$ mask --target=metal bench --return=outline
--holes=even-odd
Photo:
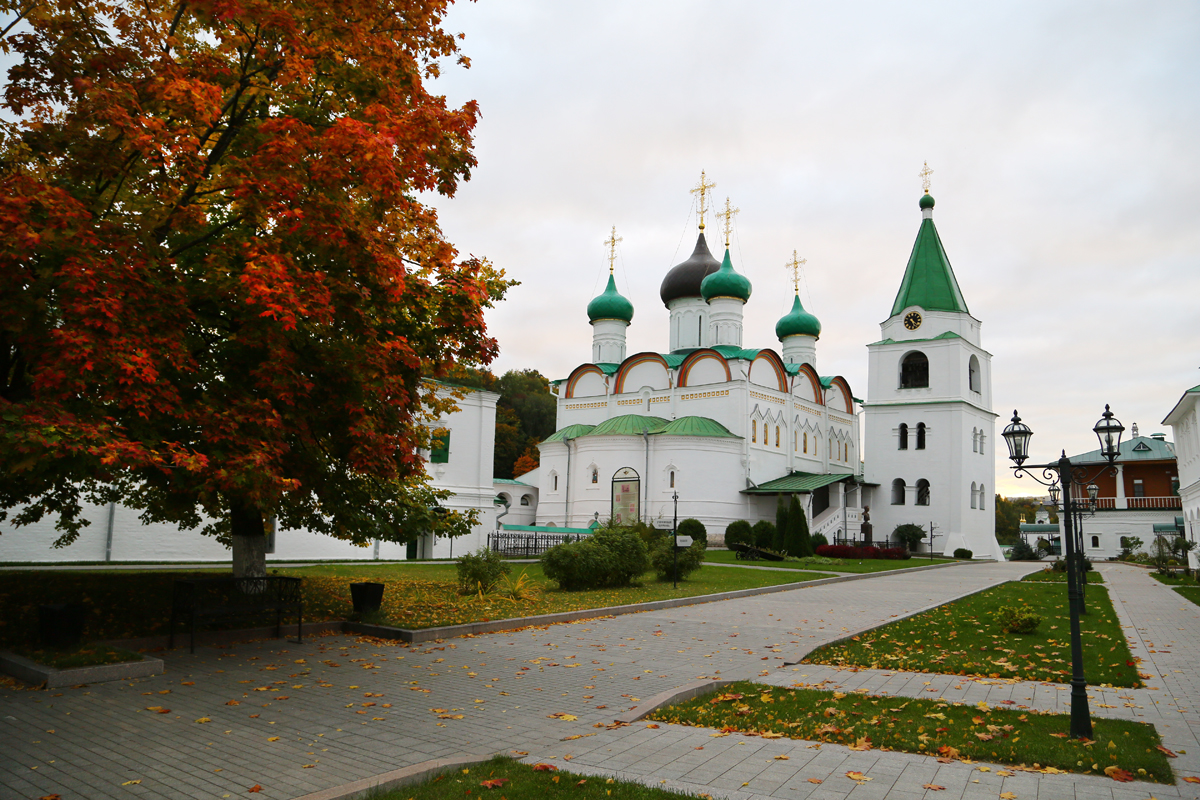
[[[265,576],[252,578],[225,577],[194,579],[182,579],[174,581],[170,627],[170,647],[174,649],[174,643],[177,621],[184,620],[189,624],[190,638],[189,652],[193,653],[197,620],[274,611],[276,616],[276,638],[280,638],[284,613],[294,612],[297,617],[297,643],[302,643],[303,599],[301,589],[302,579],[293,577]]]

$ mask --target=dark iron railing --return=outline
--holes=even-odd
[[[488,534],[487,545],[489,549],[510,557],[537,557],[550,548],[563,543],[579,541],[590,534],[559,534],[499,531]]]

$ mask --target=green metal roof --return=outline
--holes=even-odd
[[[701,295],[707,301],[721,297],[729,297],[747,301],[752,294],[752,285],[749,279],[734,270],[728,248],[726,248],[721,268],[717,271],[706,276],[701,283]]]
[[[1021,523],[1019,527],[1021,533],[1060,533],[1059,525],[1054,524]]]
[[[656,435],[665,435],[728,438],[743,438],[732,433],[720,423],[708,418],[697,416],[685,416],[670,422],[666,427],[659,431]]]
[[[1180,533],[1180,527],[1173,523],[1153,523],[1153,533]]]
[[[736,359],[753,360],[762,351],[759,349],[745,349],[730,345],[717,345],[710,348],[720,352],[726,359]]]
[[[791,311],[777,321],[775,328],[776,337],[782,341],[786,337],[796,335],[804,335],[819,338],[821,330],[821,324],[817,317],[806,311],[801,304],[798,294],[796,293]]]
[[[1159,440],[1148,437],[1139,436],[1126,441],[1121,441],[1117,462],[1126,463],[1140,461],[1175,460],[1176,454],[1166,441]],[[1080,463],[1100,463],[1104,461],[1098,449],[1070,457],[1073,462]]]
[[[528,486],[532,485],[519,480],[511,479],[505,479],[493,478],[493,484],[511,485]]]
[[[550,526],[529,526],[500,523],[501,529],[507,531],[544,533],[574,535],[584,535],[593,533],[592,528],[574,528]]]
[[[627,323],[631,322],[634,314],[634,308],[631,302],[617,291],[613,274],[610,273],[605,291],[590,302],[587,307],[587,312],[590,322],[610,319],[623,321]]]
[[[916,339],[895,340],[890,338],[884,339],[867,346],[876,345],[894,344],[902,340],[904,344],[908,344],[958,338],[962,338],[958,333],[951,331],[947,331],[937,336],[928,338]]]
[[[854,475],[849,473],[831,474],[817,474],[802,472],[795,472],[790,474],[744,490],[740,493],[752,494],[806,493],[830,484],[849,479],[853,479]]]
[[[668,425],[668,420],[658,417],[633,414],[626,414],[608,419],[593,428],[587,435],[630,435],[639,436],[645,433],[656,433]]]
[[[924,218],[922,222],[898,293],[891,312],[893,316],[910,306],[917,306],[926,310],[935,310],[970,313],[957,282],[932,218]],[[932,197],[927,201],[922,198],[922,203],[932,208]]]
[[[545,439],[543,443],[556,442],[560,442],[567,438],[577,438],[591,432],[596,426],[581,424],[573,424],[557,431]]]

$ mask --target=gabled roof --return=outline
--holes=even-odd
[[[1182,413],[1186,402],[1190,400],[1197,401],[1195,395],[1200,394],[1200,386],[1195,386],[1185,392],[1175,406],[1164,419],[1161,424],[1169,424],[1173,425],[1172,419],[1178,412]]]
[[[928,198],[929,215],[923,219],[898,293],[891,313],[892,317],[911,305],[928,310],[934,310],[969,313],[968,309],[931,216],[932,198]]]
[[[1149,437],[1138,436],[1122,442],[1119,448],[1118,463],[1126,463],[1142,461],[1175,460],[1176,456],[1171,443]],[[1105,462],[1098,449],[1075,456],[1070,457],[1071,461],[1077,463],[1100,463]]]
[[[806,493],[830,484],[849,479],[853,479],[854,475],[849,473],[835,474],[817,474],[802,472],[795,472],[790,474],[742,491],[741,493],[750,494]]]

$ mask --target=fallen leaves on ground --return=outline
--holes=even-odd
[[[170,713],[170,709],[159,706],[151,706],[146,708],[146,710],[151,711],[155,713],[164,714]]]
[[[946,787],[929,783],[925,783],[922,788],[932,791],[943,791]]]
[[[248,793],[258,793],[262,791],[262,786],[257,784],[248,789]]]
[[[1135,776],[1131,773],[1114,765],[1105,768],[1104,773],[1115,781],[1122,782],[1130,782],[1135,780]]]
[[[846,777],[861,783],[872,780],[872,778],[866,776],[862,773],[857,771],[847,771],[845,774]]]
[[[1159,751],[1163,753],[1169,758],[1178,758],[1177,754],[1172,751],[1164,746],[1160,745],[1155,746]]]
[[[488,789],[500,788],[510,780],[506,778],[497,778],[495,779],[488,779],[481,782],[480,785]]]
[[[568,721],[574,721],[578,719],[577,716],[562,712],[558,712],[547,716],[548,718],[561,720]]]
[[[544,763],[540,763],[533,765],[532,769],[535,771],[556,771],[557,767],[556,766]]]

